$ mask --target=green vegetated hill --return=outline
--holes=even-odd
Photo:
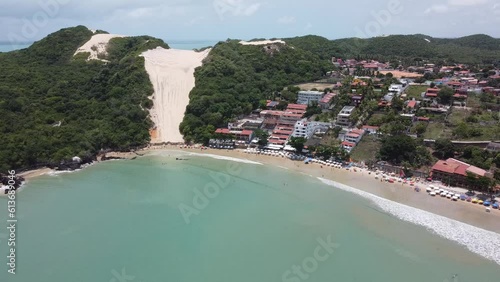
[[[9,169],[29,168],[45,164],[55,164],[73,157],[91,158],[101,149],[125,150],[132,147],[146,144],[149,140],[149,130],[152,125],[146,109],[152,107],[152,101],[148,98],[154,91],[144,67],[144,58],[137,56],[143,51],[159,46],[168,47],[163,41],[147,36],[111,39],[108,50],[109,54],[105,58],[110,62],[93,61],[87,62],[88,53],[72,57],[76,50],[92,37],[93,33],[85,27],[80,26],[60,30],[35,43],[27,49],[0,54],[0,172]]]
[[[216,45],[205,60],[203,66],[197,69],[195,73],[196,85],[190,94],[190,101],[183,121],[179,127],[186,140],[206,143],[217,127],[227,126],[227,122],[234,118],[243,114],[247,114],[259,106],[259,101],[271,96],[273,92],[281,91],[285,87],[292,84],[319,79],[331,70],[331,64],[313,52],[285,44],[275,44],[264,46],[253,46],[241,45],[237,40],[229,40]]]
[[[400,59],[404,59],[408,61],[416,59],[423,59],[432,60],[436,62],[451,63],[484,64],[498,63],[500,60],[500,39],[496,39],[486,35],[475,35],[453,39],[442,39],[418,34],[416,35],[395,35],[383,37],[378,37],[366,39],[352,38],[334,40],[330,40],[317,36],[309,36],[286,39],[288,43],[319,54],[323,57],[360,58],[385,60]]]

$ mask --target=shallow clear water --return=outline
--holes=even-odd
[[[6,229],[0,230],[1,271],[0,281],[152,281],[242,281],[406,281],[499,281],[500,266],[422,228],[383,212],[373,203],[361,197],[336,189],[308,176],[266,166],[191,156],[185,161],[176,161],[173,153],[130,160],[101,163],[79,172],[40,177],[31,181],[18,196],[17,275],[7,274]],[[7,200],[0,198],[0,210],[7,210]],[[1,212],[0,222],[6,222],[6,212]],[[453,274],[458,274],[458,280],[451,279]]]

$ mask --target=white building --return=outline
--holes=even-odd
[[[400,96],[402,94],[404,87],[403,89],[403,85],[399,84],[391,84],[388,90],[388,91],[393,93],[397,96]]]
[[[331,129],[332,124],[328,123],[320,122],[308,122],[306,118],[302,120],[298,121],[295,125],[294,131],[291,136],[294,137],[301,137],[308,138],[312,137],[315,133],[322,132],[326,132],[330,127]]]
[[[337,116],[337,120],[336,123],[338,126],[345,127],[349,127],[352,125],[352,121],[350,119],[352,113],[355,109],[355,107],[353,106],[345,106],[340,112]]]
[[[309,105],[314,101],[315,101],[319,104],[320,101],[324,95],[324,93],[323,92],[315,91],[300,91],[298,94],[298,98],[297,102],[298,104]]]
[[[364,130],[353,130],[351,131],[345,135],[345,141],[356,144],[358,144],[366,133]]]

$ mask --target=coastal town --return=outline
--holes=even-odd
[[[326,165],[354,166],[376,170],[397,176],[401,180],[412,176],[443,187],[459,187],[470,191],[468,196],[462,195],[462,200],[477,202],[496,208],[495,197],[500,191],[500,70],[494,68],[476,69],[463,64],[441,65],[430,62],[418,62],[413,66],[403,66],[396,63],[383,63],[372,60],[363,60],[331,58],[335,70],[328,73],[328,77],[320,81],[291,86],[261,102],[259,109],[228,124],[226,128],[218,128],[209,143],[211,149],[243,149],[249,152],[292,157],[299,160],[322,162]],[[477,193],[489,195],[482,200],[469,197]],[[461,195],[446,193],[450,198],[458,199]],[[384,181],[396,181],[390,177],[384,177]]]

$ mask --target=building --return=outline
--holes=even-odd
[[[437,98],[438,96],[438,92],[439,94],[440,89],[436,88],[428,88],[425,94],[425,97],[428,98]]]
[[[300,91],[298,94],[298,98],[297,103],[300,104],[305,105],[309,105],[313,103],[313,102],[317,102],[319,105],[320,100],[322,99],[324,94],[323,92],[315,91]]]
[[[363,130],[353,130],[349,132],[344,136],[344,141],[346,141],[350,143],[358,144],[361,140],[366,132]]]
[[[328,129],[332,127],[330,123],[318,122],[310,122],[306,120],[308,119],[304,119],[296,122],[294,130],[292,134],[293,137],[298,137],[311,138],[315,133],[328,131]]]
[[[362,95],[355,95],[351,97],[351,100],[353,104],[357,107],[360,106],[364,98],[364,96]]]
[[[320,100],[319,105],[323,110],[329,109],[331,102],[333,99],[337,94],[335,93],[328,93]]]
[[[391,84],[388,90],[388,91],[393,93],[397,96],[400,96],[402,94],[403,90],[403,85],[399,84]]]
[[[379,127],[375,126],[370,126],[366,125],[361,128],[369,134],[377,134],[379,130]]]
[[[232,130],[224,128],[218,128],[215,133],[230,136],[239,141],[250,142],[252,139],[253,135],[253,131],[249,130]]]
[[[438,180],[442,182],[447,185],[463,187],[467,187],[467,174],[469,173],[475,175],[479,177],[487,176],[487,172],[484,170],[452,158],[445,161],[441,160],[436,163],[432,168],[430,177],[434,180]]]
[[[355,109],[355,107],[353,106],[345,106],[340,112],[337,116],[337,120],[336,123],[338,126],[345,127],[350,127],[352,124],[352,122],[350,118],[352,113]]]
[[[343,149],[349,153],[353,150],[356,145],[355,143],[347,142],[349,141],[344,141],[343,143],[342,141],[342,145],[341,143]]]

